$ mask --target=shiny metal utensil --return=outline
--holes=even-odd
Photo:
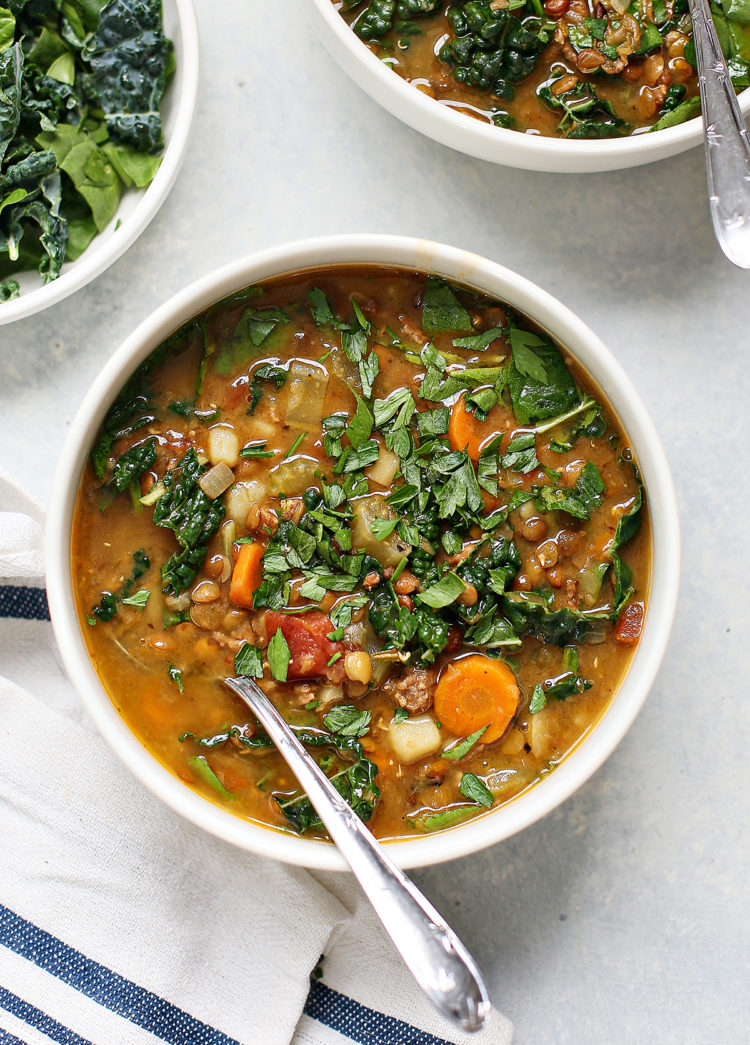
[[[718,39],[707,0],[689,0],[699,77],[699,86],[704,126],[710,211],[716,237],[726,257],[739,268],[750,269],[750,144],[745,124]]]
[[[468,951],[437,911],[386,854],[384,850],[320,769],[271,702],[250,678],[226,678],[225,683],[247,704],[260,721],[306,792],[331,837],[348,863],[397,949],[427,997],[441,1013],[465,1031],[479,1031],[489,1014],[491,1005],[481,974]]]

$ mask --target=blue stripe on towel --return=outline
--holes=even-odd
[[[25,586],[3,585],[0,588],[0,617],[30,620],[39,620],[46,621],[50,619],[45,588],[34,588]]]
[[[0,1028],[0,1045],[26,1045],[19,1038]]]
[[[94,961],[0,904],[0,944],[44,970],[104,1007],[172,1045],[240,1045],[240,1043],[155,994]],[[83,1039],[70,1038],[71,1042],[82,1042]]]
[[[320,981],[313,981],[304,1010],[305,1014],[360,1045],[450,1045],[447,1041],[420,1030],[405,1022],[371,1009],[332,989]]]
[[[85,1039],[47,1015],[42,1011],[0,986],[0,1006],[14,1016],[35,1028],[60,1045],[94,1045],[89,1039]],[[19,1039],[10,1038],[11,1043]]]

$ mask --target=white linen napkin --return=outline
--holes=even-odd
[[[238,1045],[342,1045],[350,1041],[375,1045],[510,1045],[511,1024],[496,1012],[489,1027],[479,1035],[456,1034],[423,999],[350,875],[317,875],[246,854],[212,837],[177,816],[133,778],[95,732],[63,672],[48,619],[41,581],[43,513],[33,500],[0,475],[0,1044],[35,1045],[57,1041],[80,1045]],[[323,979],[309,979],[323,954]]]

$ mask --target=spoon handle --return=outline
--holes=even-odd
[[[427,997],[449,1019],[466,1031],[480,1030],[490,1010],[490,1001],[480,973],[470,954],[443,918],[392,860],[320,769],[271,702],[251,679],[239,677],[226,679],[226,684],[243,699],[260,721],[306,792],[331,837],[348,863],[397,949]]]
[[[707,0],[689,0],[699,77],[699,86],[705,133],[707,170],[710,210],[716,238],[728,259],[740,268],[750,268],[750,145],[745,124],[719,42]]]

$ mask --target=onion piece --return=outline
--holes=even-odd
[[[224,462],[220,462],[211,468],[198,480],[198,484],[205,494],[210,500],[214,500],[226,491],[234,483],[234,474],[231,468]]]

